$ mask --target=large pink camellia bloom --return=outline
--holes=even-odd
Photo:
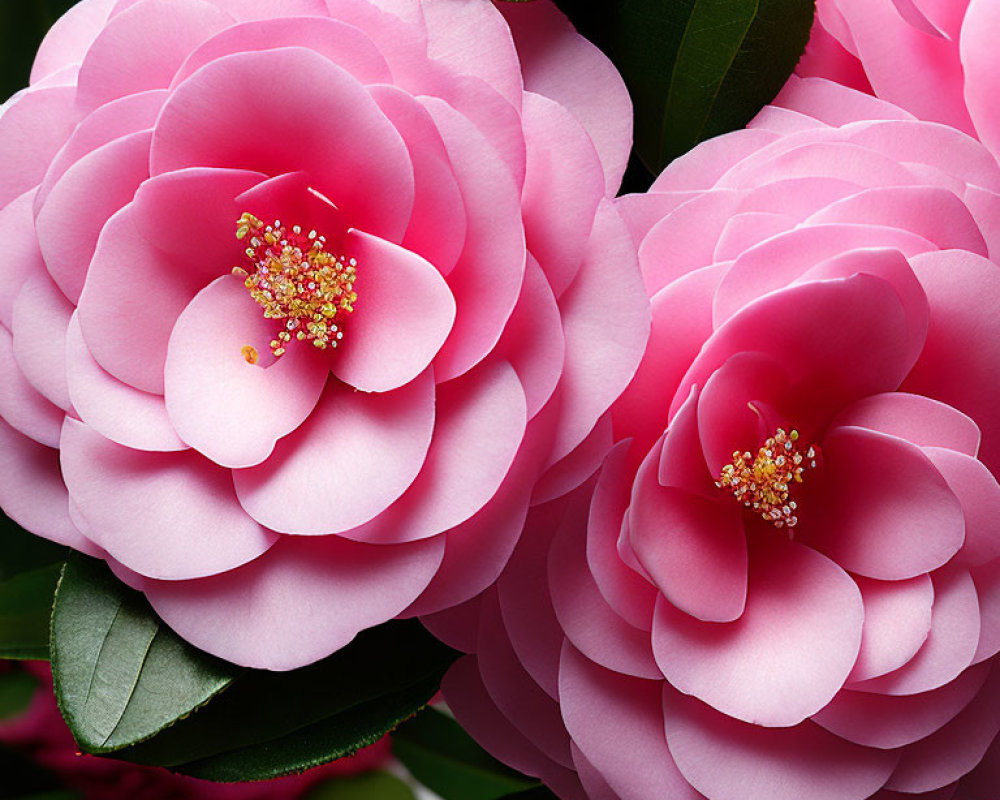
[[[6,243],[0,283],[0,504],[24,528],[108,560],[180,635],[204,649],[242,665],[287,670],[330,654],[364,629],[399,615],[433,612],[470,598],[495,579],[515,545],[537,476],[559,462],[550,483],[568,487],[592,470],[611,427],[594,425],[633,375],[648,331],[648,308],[629,231],[612,202],[630,147],[630,103],[617,72],[547,0],[501,11],[485,0],[83,0],[56,25],[38,52],[30,87],[5,104],[0,121],[0,215]]]
[[[471,653],[445,677],[445,695],[460,720],[498,756],[547,780],[562,797],[601,800],[852,800],[915,797],[964,800],[995,799],[1000,760],[1000,661],[1000,357],[1000,168],[983,145],[951,127],[915,120],[899,108],[825,80],[795,79],[749,128],[707,142],[670,166],[647,195],[620,199],[635,236],[654,316],[649,346],[634,380],[612,411],[617,444],[594,482],[533,511],[518,549],[497,584],[475,601],[426,620],[433,631]]]
[[[1000,116],[995,99],[1000,88],[1000,61],[995,50],[1000,32],[1000,5],[993,0],[818,0],[815,25],[805,54],[796,71],[801,75],[825,77],[868,92],[902,107],[919,118],[948,124],[979,138],[996,153],[1000,153]]]

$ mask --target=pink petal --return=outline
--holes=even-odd
[[[462,196],[447,151],[430,115],[420,102],[411,95],[393,86],[380,85],[368,87],[371,95],[402,136],[407,146],[414,170],[415,189],[414,208],[402,243],[404,247],[426,258],[444,275],[449,274],[457,262],[465,243],[467,225]]]
[[[743,615],[747,594],[747,554],[746,537],[738,506],[722,498],[709,500],[672,487],[662,487],[656,479],[661,454],[654,448],[644,461],[636,477],[630,510],[630,543],[634,553],[665,599],[681,611],[705,622],[729,623]]]
[[[336,238],[339,247],[340,233],[345,224],[340,210],[325,197],[310,187],[308,173],[300,171],[279,175],[262,181],[238,195],[234,202],[243,211],[248,211],[263,220],[285,219],[288,224],[297,224],[305,230],[315,229],[318,234],[329,234],[329,238]]]
[[[93,41],[104,25],[115,0],[87,0],[71,6],[51,27],[40,45],[31,70],[31,84],[35,83],[71,64],[80,62]]]
[[[1000,28],[1000,9],[988,0],[971,0],[963,22],[960,40],[961,60],[965,78],[963,88],[964,99],[980,139],[994,152],[1000,139],[1000,120],[993,100],[996,88],[1000,80],[1000,70],[993,53],[995,32]]]
[[[337,20],[307,16],[282,16],[276,18],[250,21],[226,28],[190,52],[172,78],[171,87],[175,88],[199,69],[222,57],[236,53],[261,51],[287,47],[301,47],[316,52],[347,71],[364,84],[392,82],[392,76],[385,59],[369,38],[356,28]]]
[[[965,672],[953,681],[931,692],[907,696],[898,696],[875,694],[845,690],[839,693],[829,705],[813,717],[813,721],[840,737],[865,746],[883,749],[891,749],[909,745],[935,733],[952,720],[976,698],[989,674],[989,668],[981,665]]]
[[[668,797],[672,800],[695,800],[698,796],[677,769],[664,737],[660,699],[663,683],[625,676],[605,669],[590,661],[567,642],[563,648],[560,673],[560,700],[565,723],[575,743],[622,800],[646,800],[653,797]]]
[[[751,551],[746,610],[736,622],[720,625],[698,621],[659,598],[653,628],[653,652],[667,680],[685,694],[692,694],[727,715],[760,725],[785,727],[795,725],[825,706],[842,686],[858,656],[863,618],[861,595],[853,581],[836,564],[812,549],[776,537]]]
[[[958,716],[925,739],[906,749],[900,762],[887,784],[887,788],[905,792],[924,792],[942,787],[963,776],[977,765],[986,753],[1000,728],[1000,681],[995,670],[990,675],[984,688],[977,696]]]
[[[630,99],[620,75],[603,53],[577,33],[553,3],[545,0],[533,6],[504,5],[501,9],[510,25],[520,59],[525,89],[552,99],[569,110],[585,128],[599,153],[604,170],[606,193],[611,197],[617,192],[627,163],[632,135],[632,116]]]
[[[699,424],[699,409],[701,396],[697,387],[692,387],[689,397],[681,406],[664,434],[657,479],[661,486],[681,489],[688,493],[710,499],[717,499],[718,488],[707,468],[703,453],[705,448],[699,435],[708,435],[714,431],[707,426],[702,430]],[[727,365],[744,356],[753,354],[736,354]],[[752,435],[754,442],[759,439],[759,431],[755,430]],[[754,413],[754,424],[759,428],[759,420]],[[713,377],[721,374],[726,368],[725,364]]]
[[[816,478],[816,495],[809,497],[808,524],[802,529],[801,540],[825,553],[850,571],[881,580],[901,580],[931,571],[947,562],[961,548],[966,532],[961,504],[931,460],[916,446],[894,436],[859,427],[843,426],[835,428],[823,439],[823,475]]]
[[[324,16],[328,13],[324,0],[209,0],[215,5],[232,15],[236,19],[240,21],[250,21],[260,19],[305,16]]]
[[[746,129],[733,132],[724,138],[718,137],[710,139],[671,163],[652,184],[651,192],[668,192],[693,189],[704,190],[713,188],[719,179],[733,167],[773,142],[781,140],[778,134],[767,131]]]
[[[30,276],[45,272],[45,264],[39,251],[32,211],[32,204],[35,193],[33,189],[14,200],[5,207],[0,208],[0,225],[6,234],[4,259],[0,259],[0,324],[10,329],[13,325],[13,306],[23,284]]]
[[[0,116],[0,152],[6,165],[0,177],[0,209],[41,181],[49,163],[69,136],[78,120],[78,112],[74,106],[75,86],[56,86],[25,91],[7,101]]]
[[[145,582],[144,591],[159,616],[179,634],[194,645],[234,663],[261,669],[288,670],[309,664],[346,646],[360,631],[394,618],[427,584],[440,562],[443,543],[437,540],[385,547],[356,543],[333,536],[320,538],[282,537],[267,554],[241,568],[193,582]]]
[[[35,388],[53,404],[68,412],[73,411],[67,385],[66,331],[73,308],[44,271],[28,279],[22,287],[14,306],[13,321],[13,353],[22,373]]]
[[[567,767],[573,766],[569,748],[570,739],[560,714],[559,704],[540,687],[523,668],[506,634],[495,590],[484,595],[477,646],[480,672],[487,691],[502,713],[515,723],[522,734],[552,760]]]
[[[984,565],[972,569],[971,571],[980,607],[980,634],[977,649],[972,663],[978,663],[994,656],[1000,649],[1000,557]]]
[[[902,666],[914,656],[926,640],[931,628],[931,619],[934,594],[930,578],[925,574],[908,580],[896,581],[878,581],[858,576],[854,578],[861,591],[865,614],[860,652],[849,679],[859,681],[885,674]]]
[[[167,87],[187,54],[207,38],[231,24],[234,20],[215,6],[201,0],[141,0],[108,20],[93,42],[81,64],[77,102],[88,111],[119,97],[146,90]],[[156,31],[156,47],[150,47],[149,31]]]
[[[346,531],[371,520],[402,495],[420,471],[430,443],[434,420],[434,374],[429,370],[407,385],[386,394],[365,394],[331,381],[309,419],[276,445],[273,456],[258,466],[234,472],[234,483],[241,503],[250,515],[268,527],[279,532],[318,535]]]
[[[68,493],[60,471],[58,451],[45,446],[21,434],[0,418],[0,446],[4,455],[0,462],[0,504],[7,515],[26,530],[55,542],[67,545],[89,555],[99,555],[100,550],[81,533],[71,521],[68,505]]]
[[[965,540],[962,548],[953,560],[953,564],[972,567],[984,564],[1000,556],[1000,538],[995,535],[995,524],[1000,512],[1000,487],[996,479],[980,461],[949,449],[931,447],[923,450],[944,478],[962,505],[965,522]]]
[[[741,211],[753,211],[779,214],[803,221],[817,211],[839,200],[853,195],[859,191],[861,187],[848,181],[835,178],[802,177],[777,180],[760,186],[751,187],[744,193],[740,206]]]
[[[615,612],[631,625],[647,631],[651,628],[656,591],[646,580],[622,562],[617,550],[617,542],[630,495],[631,468],[627,443],[620,443],[607,457],[594,491],[588,522],[587,556],[588,568],[603,598]]]
[[[523,393],[513,369],[503,361],[483,365],[461,377],[438,387],[436,402],[436,418],[432,440],[419,474],[400,499],[369,523],[342,533],[347,538],[374,543],[404,542],[433,536],[463,523],[483,508],[495,495],[513,464],[526,424]]]
[[[572,491],[583,484],[599,470],[601,464],[613,445],[614,435],[610,413],[606,413],[599,418],[594,427],[584,440],[565,457],[546,469],[536,484],[532,496],[532,504],[544,503]],[[550,405],[538,419],[544,423],[557,417],[559,409]]]
[[[620,800],[604,779],[600,772],[589,762],[578,747],[571,741],[571,750],[575,766],[580,780],[585,790],[587,797],[591,800]]]
[[[527,149],[526,173],[522,199],[527,245],[542,267],[557,298],[571,284],[578,270],[588,242],[598,204],[604,195],[604,175],[593,144],[580,125],[565,108],[540,95],[526,91],[522,111]]]
[[[87,524],[86,534],[119,561],[145,576],[170,580],[185,580],[226,571],[256,558],[278,539],[247,516],[236,500],[229,471],[217,467],[193,452],[153,453],[132,450],[113,443],[72,418],[66,419],[60,444],[62,469],[72,500]]]
[[[899,437],[921,447],[945,448],[972,456],[978,452],[981,435],[975,422],[964,414],[945,404],[924,396],[900,392],[891,392],[871,396],[860,400],[844,410],[834,421],[833,426],[853,426],[866,428]]]
[[[727,221],[718,239],[713,256],[714,261],[718,262],[736,259],[743,252],[761,242],[795,227],[797,220],[793,216],[766,212],[745,212],[736,214]]]
[[[570,642],[587,658],[607,669],[641,678],[656,679],[660,674],[652,654],[648,633],[631,625],[616,614],[603,598],[589,571],[585,550],[587,499],[585,495],[567,509],[548,556],[548,581],[552,604],[560,624]]]
[[[299,47],[226,55],[205,66],[176,89],[164,107],[155,130],[151,153],[151,173],[156,174],[191,166],[213,166],[254,169],[272,175],[307,169],[312,185],[344,211],[349,224],[393,241],[399,241],[407,226],[413,203],[413,169],[403,140],[360,83],[348,73],[316,53]],[[268,85],[268,114],[259,114],[259,86]],[[303,124],[303,117],[338,120],[334,127]]]
[[[906,110],[876,97],[822,78],[800,78],[793,75],[775,99],[772,104],[803,113],[829,125],[838,127],[857,120],[912,120],[914,116]]]
[[[148,160],[151,131],[142,131],[113,141],[90,152],[70,167],[52,187],[39,211],[36,221],[39,243],[48,270],[67,297],[78,303],[101,230],[109,217],[131,200],[139,186],[148,176]]]
[[[57,448],[59,443],[59,432],[65,415],[63,410],[52,404],[29,383],[15,360],[12,337],[4,327],[0,326],[0,418],[22,434],[46,446]]]
[[[332,370],[337,377],[363,392],[384,392],[399,388],[414,379],[431,363],[452,330],[456,315],[455,300],[440,273],[422,257],[395,244],[357,230],[351,230],[345,238],[345,248],[358,262],[358,277],[355,287],[359,297],[355,311],[347,321],[344,344],[334,358]]]
[[[155,178],[142,185],[133,203],[113,216],[103,228],[78,306],[81,329],[95,360],[112,375],[140,390],[161,394],[169,336],[178,316],[201,288],[239,263],[241,247],[235,236],[235,222],[241,212],[232,198],[260,179],[251,173],[225,170],[190,170]],[[169,229],[161,225],[164,216],[173,220]],[[191,243],[198,242],[192,258]],[[185,230],[185,235],[177,237],[176,230]]]
[[[524,274],[526,255],[521,217],[519,192],[501,159],[469,120],[441,101],[433,98],[422,98],[423,102],[434,121],[447,149],[465,206],[466,228],[465,247],[448,280],[457,304],[457,314],[451,334],[438,356],[435,367],[438,380],[444,381],[463,373],[480,361],[497,342],[517,300]]]
[[[1000,419],[995,412],[995,396],[985,387],[997,385],[1000,378],[1000,352],[994,348],[1000,340],[981,334],[996,325],[996,309],[1000,303],[1000,278],[995,263],[960,250],[926,254],[911,259],[911,266],[926,291],[931,311],[930,328],[923,353],[902,388],[907,391],[926,395],[946,403],[967,414],[979,424],[983,437],[979,458],[995,473],[1000,469]]]
[[[587,436],[596,421],[618,397],[636,372],[650,331],[650,308],[634,258],[634,248],[627,228],[611,202],[604,200],[599,207],[583,263],[574,282],[559,299],[566,339],[566,358],[562,380],[554,396],[562,403],[550,464],[567,454]]]
[[[277,440],[296,429],[312,412],[328,379],[327,361],[312,347],[294,341],[285,355],[267,367],[248,363],[241,349],[249,345],[265,355],[269,353],[269,342],[278,330],[275,321],[265,319],[260,307],[247,292],[240,278],[230,274],[217,279],[196,295],[178,318],[170,337],[164,375],[166,408],[172,425],[182,440],[221,466],[236,468],[254,466],[269,457]]]
[[[115,379],[97,364],[83,339],[78,316],[74,313],[67,331],[66,353],[67,379],[70,397],[80,419],[104,437],[119,444],[139,450],[158,451],[185,450],[188,446],[178,436],[171,423],[162,397],[135,389]]]
[[[791,729],[777,729],[747,724],[718,713],[698,701],[665,687],[663,699],[667,744],[681,774],[699,791],[710,798],[737,798],[744,800],[864,800],[884,784],[899,759],[897,752],[862,747],[839,738],[808,721]]]
[[[934,593],[930,633],[920,650],[907,664],[894,672],[875,678],[849,685],[851,689],[895,695],[907,695],[930,691],[952,680],[973,662],[979,640],[980,624],[979,606],[974,582],[967,570],[949,567],[932,574]]]

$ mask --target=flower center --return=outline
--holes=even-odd
[[[343,323],[358,298],[354,289],[357,261],[344,255],[336,256],[326,250],[327,239],[313,230],[306,232],[297,224],[287,229],[277,220],[267,225],[250,213],[244,212],[237,222],[236,238],[240,240],[248,239],[249,246],[245,252],[252,265],[249,269],[237,266],[232,272],[244,278],[244,284],[255,301],[263,308],[265,318],[285,321],[270,344],[274,357],[281,357],[294,336],[297,341],[310,342],[318,349],[335,348],[343,337]],[[248,344],[242,350],[245,360],[252,365],[257,362],[258,352]]]
[[[749,452],[734,451],[732,462],[724,466],[715,485],[720,488],[728,488],[743,505],[759,513],[763,519],[778,528],[792,528],[798,523],[796,502],[789,499],[791,484],[803,482],[803,472],[816,468],[819,457],[818,447],[810,445],[803,453],[798,444],[799,434],[795,429],[787,432],[779,427],[773,436],[766,440],[755,457]]]

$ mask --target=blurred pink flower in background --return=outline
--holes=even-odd
[[[548,781],[562,798],[707,800],[888,800],[899,796],[967,800],[995,799],[1000,721],[1000,405],[1000,167],[980,143],[952,127],[916,120],[903,109],[824,80],[795,78],[748,128],[704,143],[668,167],[648,193],[618,200],[633,232],[654,318],[649,344],[634,381],[611,410],[617,444],[594,482],[559,501],[533,509],[521,541],[498,584],[471,603],[426,619],[432,631],[470,654],[445,677],[444,693],[460,722],[500,759]]]
[[[54,697],[50,670],[47,662],[24,662],[25,668],[38,679],[39,685],[26,712],[18,717],[0,722],[0,742],[27,756],[35,763],[54,773],[65,788],[81,792],[86,800],[117,800],[125,796],[147,800],[266,800],[272,798],[286,800],[299,796],[316,783],[341,776],[350,776],[383,766],[391,759],[391,743],[385,738],[351,756],[300,774],[263,782],[236,784],[220,784],[179,775],[162,768],[151,767],[80,753],[71,733],[63,722]]]
[[[476,595],[496,578],[515,545],[535,482],[547,471],[539,492],[559,493],[591,473],[610,441],[610,424],[594,425],[634,374],[648,331],[648,307],[627,228],[613,202],[631,146],[631,104],[617,71],[547,0],[498,9],[479,0],[83,0],[56,24],[39,50],[29,87],[4,104],[0,118],[0,218],[6,238],[0,294],[0,505],[27,530],[108,560],[121,578],[144,592],[162,619],[194,645],[242,665],[285,670],[319,659],[390,617],[435,612]]]

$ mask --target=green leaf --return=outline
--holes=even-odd
[[[210,703],[148,741],[115,755],[139,763],[167,766],[179,772],[218,781],[261,780],[295,772],[350,754],[378,739],[423,707],[439,688],[441,678],[458,654],[432,637],[416,620],[394,621],[361,633],[351,644],[320,662],[289,672],[248,671]]]
[[[500,800],[558,800],[558,797],[550,790],[546,787],[541,785],[534,788],[508,795]]]
[[[68,548],[32,534],[21,528],[0,511],[0,580],[6,580],[19,573],[65,560],[69,552]]]
[[[561,0],[560,5],[581,30],[600,46],[620,70],[632,96],[635,109],[635,148],[643,163],[654,173],[704,139],[742,127],[779,92],[805,49],[814,15],[815,0],[611,0],[598,6],[583,0]]]
[[[118,581],[104,563],[74,553],[67,561],[56,594],[51,623],[53,676],[59,706],[80,747],[90,753],[106,753],[143,741],[188,714],[226,687],[237,673],[239,668],[194,649],[161,623],[142,595]]]
[[[360,775],[339,777],[317,784],[304,795],[302,800],[414,800],[414,794],[407,784],[392,774],[382,771],[372,771]]]
[[[49,658],[49,621],[55,589],[61,565],[57,563],[18,573],[0,583],[0,657],[11,659],[36,659],[43,660]]]
[[[14,671],[0,674],[0,722],[19,716],[27,710],[39,685],[37,680],[30,674],[20,671]]]
[[[393,752],[419,781],[446,800],[492,800],[537,784],[535,780],[510,769],[486,753],[452,718],[433,708],[428,708],[393,733]]]

